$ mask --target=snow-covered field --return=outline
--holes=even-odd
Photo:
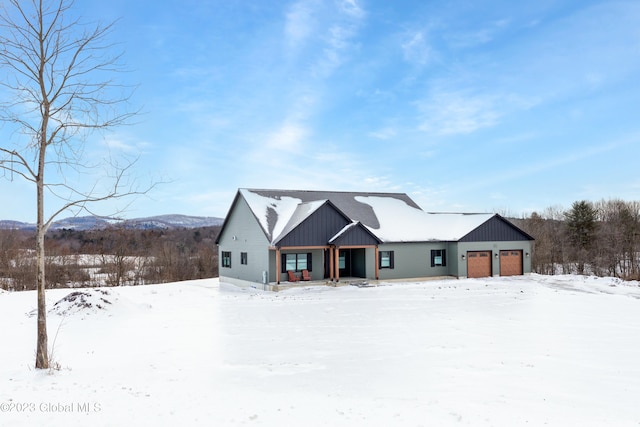
[[[49,338],[59,370],[37,371],[33,369],[35,342],[35,292],[0,293],[0,426],[439,426],[460,425],[483,426],[640,426],[640,288],[637,282],[624,283],[614,279],[533,275],[524,277],[456,280],[384,284],[377,287],[303,288],[276,293],[241,290],[213,279],[170,284],[85,290],[53,305],[76,290],[49,290]]]

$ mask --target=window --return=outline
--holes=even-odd
[[[338,264],[339,269],[345,269],[346,267],[346,255],[342,250],[339,254],[339,260]]]
[[[393,269],[394,267],[394,251],[380,251],[379,254],[379,268],[386,268]]]
[[[248,263],[248,257],[247,252],[241,252],[241,264],[243,265],[247,265]]]
[[[444,266],[446,266],[446,250],[442,249],[437,249],[439,250],[431,250],[431,267]]]
[[[231,252],[227,251],[222,251],[222,267],[231,268]]]
[[[282,269],[281,269],[283,273],[289,270],[296,271],[300,271],[305,270],[312,271],[312,267],[311,262],[312,257],[311,253],[288,253],[282,255]]]

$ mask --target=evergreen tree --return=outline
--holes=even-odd
[[[596,236],[597,212],[590,201],[582,201],[573,202],[571,209],[565,213],[565,218],[569,240],[572,246],[574,256],[578,263],[577,267],[580,274],[584,273],[584,263],[585,259],[590,259],[593,246]]]

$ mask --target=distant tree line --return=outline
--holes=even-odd
[[[217,249],[214,241],[221,227],[209,227],[157,230],[142,230],[119,227],[112,227],[107,229],[84,231],[64,229],[48,231],[45,239],[47,271],[47,288],[82,286],[113,286],[161,283],[204,278],[217,277],[218,273]],[[0,288],[7,290],[31,290],[36,288],[36,258],[33,252],[35,232],[23,230],[0,230]]]
[[[532,262],[532,271],[543,274],[561,274],[572,273],[619,277],[628,280],[640,280],[640,201],[628,202],[620,200],[593,202],[583,200],[574,202],[569,210],[564,210],[558,207],[550,207],[541,212],[534,212],[516,223],[536,239]]]
[[[119,227],[86,231],[64,229],[48,231],[45,241],[47,252],[47,287],[139,285],[218,277],[218,261],[215,240],[220,230],[219,226],[188,229],[142,230]],[[554,275],[571,273],[618,277],[628,280],[640,280],[640,202],[616,200],[593,202],[583,200],[574,202],[569,210],[558,207],[550,207],[513,221],[536,239],[532,257],[532,268],[535,273]],[[35,233],[31,231],[0,229],[0,288],[7,290],[31,290],[36,288],[36,261],[33,252]]]

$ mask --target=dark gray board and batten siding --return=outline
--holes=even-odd
[[[354,223],[352,227],[351,227],[339,236],[332,240],[331,243],[337,246],[374,246],[379,244],[382,242],[376,237],[360,223]]]
[[[319,208],[305,219],[294,229],[289,233],[274,243],[280,247],[313,246],[326,246],[330,239],[347,225],[352,222],[334,207],[330,202],[326,202]]]
[[[459,242],[479,242],[502,241],[525,241],[534,240],[533,238],[512,224],[507,220],[498,215],[496,215],[477,228],[460,239]]]

